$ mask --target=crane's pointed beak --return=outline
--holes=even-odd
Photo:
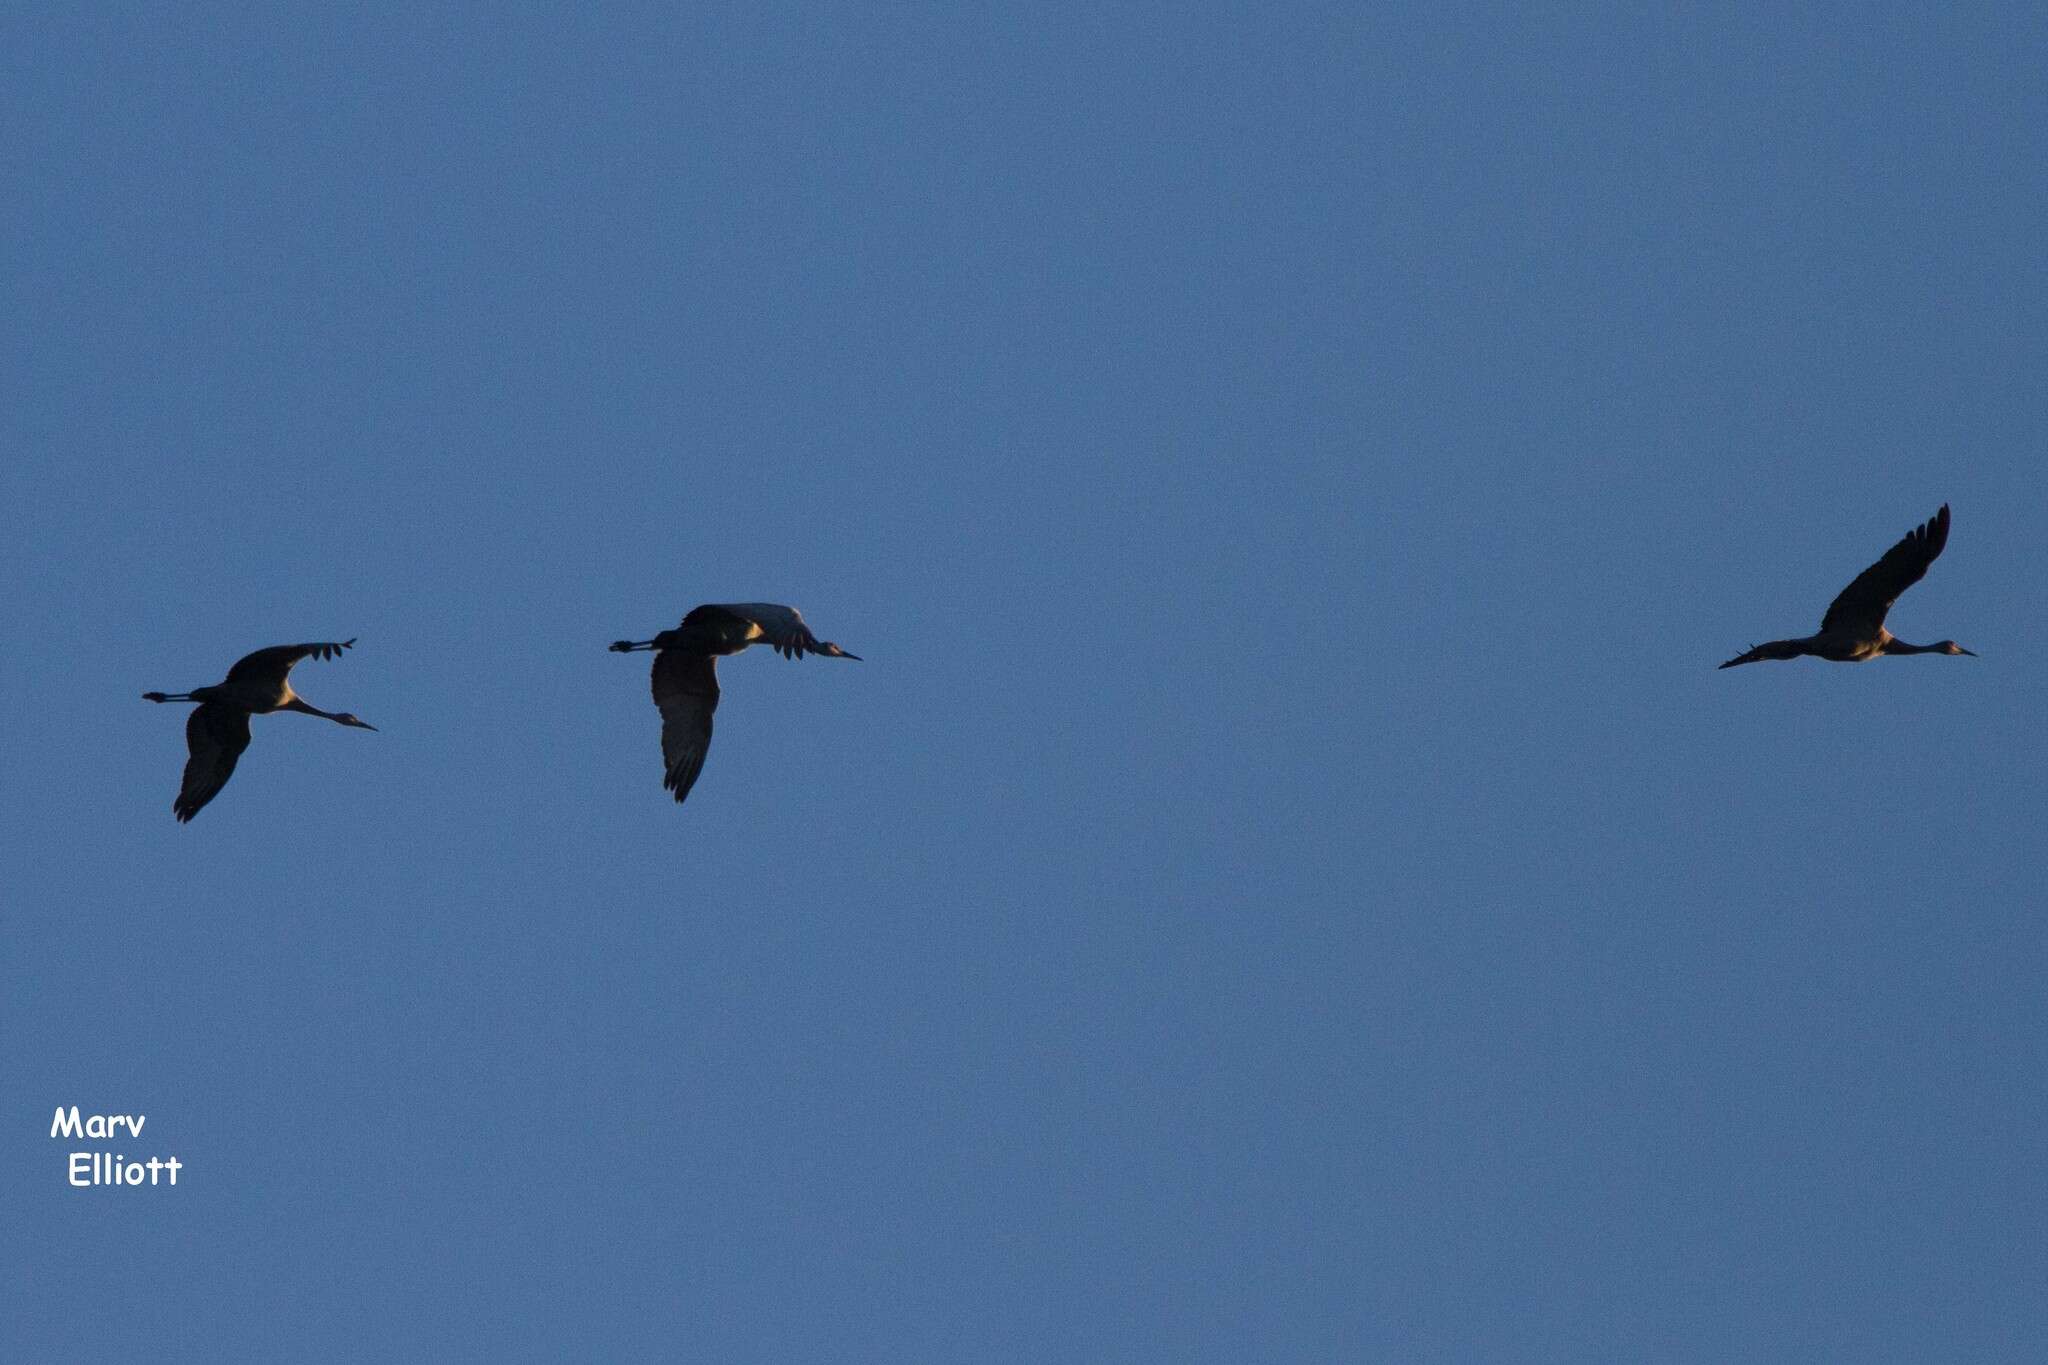
[[[1958,649],[1961,654],[1973,657],[1980,657],[1977,652],[1958,646]]]

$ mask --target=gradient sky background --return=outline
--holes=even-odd
[[[747,4],[700,6],[14,8],[0,26],[6,337],[0,384],[6,750],[0,1354],[268,1359],[1146,1360],[2037,1359],[2048,1354],[2042,546],[2048,310],[2048,20],[2037,5],[1507,9]],[[644,659],[606,654],[706,601],[787,600],[867,663],[732,659],[710,763],[686,807],[664,795]],[[357,650],[294,675],[311,700],[382,728],[263,718],[233,783],[187,828],[172,822],[185,712],[137,696],[207,683],[259,645],[357,636]],[[1753,640],[1810,631],[1839,587],[1946,499],[1956,511],[1949,551],[1890,622],[1908,640],[1960,639],[1983,658],[1713,668]],[[178,1190],[71,1190],[52,1108],[148,1115],[139,1151],[185,1162]]]

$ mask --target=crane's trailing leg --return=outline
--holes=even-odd
[[[1770,660],[1789,660],[1812,652],[1809,639],[1787,639],[1752,646],[1748,651],[1717,666],[1723,669],[1754,662]]]

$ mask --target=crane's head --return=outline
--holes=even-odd
[[[1963,647],[1953,640],[1945,640],[1938,643],[1934,648],[1940,652],[1951,656],[1960,655],[1974,657],[1978,657],[1974,652]]]
[[[374,731],[378,728],[361,720],[352,713],[338,713],[331,718],[337,722],[350,727],[367,729]]]
[[[839,645],[827,641],[819,644],[814,652],[830,657],[843,658],[861,661],[860,657],[843,650]]]

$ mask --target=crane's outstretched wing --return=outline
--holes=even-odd
[[[322,661],[339,657],[341,652],[352,647],[355,639],[342,642],[324,642],[274,646],[252,652],[236,662],[229,671],[226,681],[233,682],[266,677],[282,678],[288,674],[296,663],[309,656]]]
[[[206,704],[197,707],[188,718],[187,733],[189,756],[174,809],[178,822],[187,822],[219,793],[232,775],[240,755],[250,743],[249,713],[233,706]]]
[[[1944,503],[1936,515],[1923,525],[1911,531],[1845,588],[1829,606],[1821,626],[1823,632],[1842,627],[1861,627],[1873,633],[1882,626],[1888,611],[1902,593],[1920,580],[1945,546],[1950,527],[1950,508]]]
[[[758,603],[711,605],[708,609],[725,613],[753,623],[761,629],[761,640],[787,658],[801,658],[805,653],[847,655],[835,645],[821,644],[796,608],[778,604]]]
[[[819,652],[819,642],[795,608],[777,604],[757,603],[709,604],[712,609],[751,622],[760,628],[762,640],[786,658],[799,658],[806,652]]]
[[[712,735],[712,717],[720,696],[713,656],[665,649],[657,653],[652,670],[652,694],[663,719],[662,746],[665,769],[664,786],[673,792],[677,803],[683,802],[700,774]]]

